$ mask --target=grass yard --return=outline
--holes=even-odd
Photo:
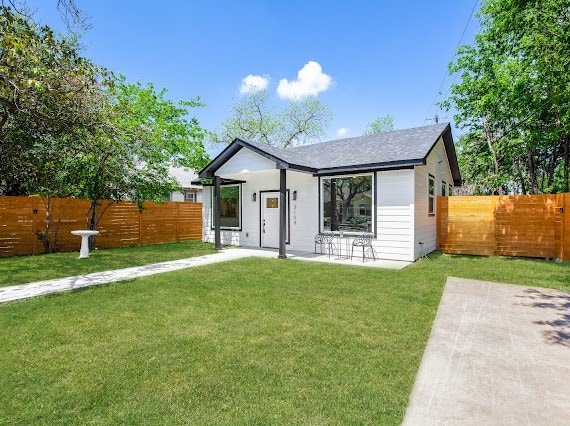
[[[397,424],[401,422],[447,275],[570,289],[570,265],[519,259],[432,255],[399,272],[286,260],[253,258],[170,273],[73,292],[0,305],[0,378],[0,424]]]
[[[213,244],[205,243],[198,241],[137,246],[122,248],[97,250],[91,251],[89,259],[78,259],[78,251],[72,252],[33,256],[28,256],[5,258],[0,258],[0,287],[69,276],[79,275],[113,269],[117,269],[191,257],[214,253]]]

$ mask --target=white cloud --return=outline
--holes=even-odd
[[[250,74],[242,79],[242,83],[240,87],[240,93],[243,94],[249,93],[265,89],[269,86],[269,76],[265,75],[261,76],[262,75],[254,75]]]
[[[347,128],[342,127],[337,130],[337,134],[339,137],[343,137],[347,135],[349,133],[349,129]]]
[[[323,72],[320,64],[311,60],[301,68],[298,72],[296,80],[289,81],[286,79],[280,79],[277,91],[278,95],[284,99],[298,100],[310,96],[316,96],[321,92],[326,91],[330,86],[332,82],[332,78]]]

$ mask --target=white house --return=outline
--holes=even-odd
[[[168,201],[185,202],[202,202],[202,193],[203,189],[202,186],[194,183],[197,179],[197,175],[192,170],[173,164],[169,169],[169,175],[177,180],[177,181],[181,187],[181,191],[174,191],[169,194]]]
[[[279,257],[286,257],[287,249],[298,251],[313,251],[315,234],[325,231],[341,232],[349,237],[364,233],[371,233],[376,254],[383,259],[412,261],[436,248],[436,195],[451,195],[452,187],[461,185],[461,180],[450,125],[445,123],[427,126],[283,149],[237,139],[200,172],[199,177],[213,179],[213,185],[204,188],[203,213],[203,239],[221,249],[221,244],[255,247],[279,248]]]

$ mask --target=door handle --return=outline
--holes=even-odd
[[[263,221],[263,233],[267,232],[265,230],[265,218]]]

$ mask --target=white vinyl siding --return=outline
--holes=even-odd
[[[248,149],[243,148],[238,152],[224,164],[220,168],[216,173],[217,175],[221,176],[235,174],[244,175],[249,173],[276,169],[274,162]]]
[[[414,174],[413,169],[377,172],[377,193],[378,197],[377,216],[377,238],[374,244],[377,253],[382,259],[401,260],[409,261],[414,259],[412,246],[414,237],[413,227],[414,221]]]
[[[425,166],[417,166],[414,171],[415,191],[415,222],[414,226],[415,232],[414,245],[415,257],[416,259],[422,255],[432,252],[436,249],[436,222],[437,214],[429,215],[428,213],[428,175],[433,175],[435,188],[439,188],[442,181],[449,182],[453,182],[451,173],[447,159],[447,155],[444,146],[443,140],[440,138],[434,148],[428,156]],[[434,204],[435,212],[437,213],[437,198],[435,197]]]

